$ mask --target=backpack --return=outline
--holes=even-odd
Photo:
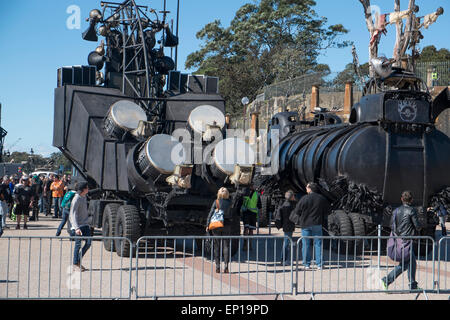
[[[397,208],[394,212],[394,215],[392,229],[387,245],[387,253],[389,258],[396,262],[409,261],[410,259],[412,247],[411,248],[412,242],[411,240],[404,240],[398,237],[396,233],[396,218],[398,210]]]
[[[61,203],[61,207],[63,208],[70,209],[71,204],[72,200],[74,197],[76,193],[77,192],[72,191],[68,191],[70,192],[67,192],[63,199]]]

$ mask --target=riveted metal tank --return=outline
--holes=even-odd
[[[308,182],[318,182],[325,196],[335,203],[335,209],[348,209],[339,207],[339,201],[343,195],[342,190],[337,191],[334,187],[339,179],[344,179],[350,184],[361,186],[379,196],[380,209],[393,208],[401,204],[401,193],[406,190],[412,191],[414,198],[414,206],[426,209],[432,197],[450,185],[450,171],[448,167],[450,156],[450,138],[435,128],[435,120],[441,111],[449,107],[448,100],[433,105],[430,93],[420,90],[420,81],[412,74],[397,69],[384,83],[385,91],[365,95],[352,109],[349,124],[314,126],[307,129],[292,130],[294,124],[288,120],[293,116],[287,113],[275,115],[270,124],[287,123],[289,128],[289,134],[281,134],[281,139],[275,152],[271,154],[273,164],[278,156],[279,166],[277,173],[271,178],[282,192],[292,189],[297,192],[304,193]],[[384,223],[388,227],[388,221],[380,222],[384,218],[373,219],[374,212],[363,212],[367,223],[372,224]],[[423,220],[433,225],[424,212]],[[394,81],[400,88],[389,87]],[[284,128],[273,126],[285,133]]]

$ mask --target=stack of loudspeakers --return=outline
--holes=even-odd
[[[58,69],[58,80],[57,87],[61,87],[67,85],[92,86],[96,85],[96,66],[71,66],[69,67],[63,67]]]
[[[199,75],[191,75],[183,74],[178,71],[172,71],[169,73],[168,84],[168,91],[177,92],[182,94],[186,93],[201,94],[219,94],[219,77],[214,77]]]

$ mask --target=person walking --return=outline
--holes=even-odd
[[[306,237],[322,237],[323,233],[322,228],[324,220],[331,212],[331,206],[327,199],[319,193],[318,184],[310,182],[306,187],[307,195],[303,196],[298,203],[294,211],[296,213],[293,215],[298,217],[298,221],[292,221],[298,223],[302,230],[302,245],[303,265],[305,269],[311,269],[311,250],[312,252],[311,238]],[[316,264],[319,270],[323,268],[322,253],[322,238],[314,238],[314,248]]]
[[[289,220],[290,215],[294,210],[296,206],[295,195],[293,191],[289,190],[285,195],[285,200],[281,206],[277,208],[275,216],[275,222],[278,229],[282,228],[284,233],[285,239],[283,243],[283,248],[281,254],[280,260],[282,265],[290,265],[290,252],[293,234],[295,230],[295,224]]]
[[[404,191],[401,196],[402,206],[394,210],[391,222],[392,229],[395,234],[400,237],[409,237],[418,236],[422,227],[418,218],[418,212],[416,208],[412,207],[413,201],[413,196],[411,191]],[[387,290],[390,284],[394,282],[397,277],[401,275],[404,271],[408,270],[409,289],[414,290],[419,289],[418,284],[415,280],[415,277],[417,264],[414,250],[410,250],[410,256],[408,260],[403,259],[386,277],[382,278],[381,282],[384,290]],[[402,240],[406,244],[408,242],[413,240]]]
[[[242,219],[244,226],[244,236],[252,236],[257,227],[256,228],[258,214],[261,207],[261,201],[258,192],[251,186],[246,192],[244,196],[243,204],[241,210],[242,215]],[[243,250],[246,251],[248,247],[248,241],[244,240]],[[252,243],[250,240],[250,250],[252,250]]]
[[[59,237],[61,233],[69,218],[70,213],[71,203],[76,193],[76,192],[72,186],[68,186],[68,191],[65,195],[62,201],[61,206],[63,211],[62,220],[57,230],[56,237]]]
[[[206,231],[209,232],[211,231],[214,237],[220,237],[227,236],[231,234],[232,207],[232,203],[230,199],[229,191],[225,188],[221,188],[218,192],[217,198],[214,202],[207,218],[207,224]],[[224,273],[229,273],[230,249],[230,244],[231,240],[223,239],[214,239],[214,255],[216,267],[216,273],[221,273],[221,253],[223,253],[224,260],[223,261],[225,265]],[[223,223],[224,227],[210,230],[210,225],[214,215],[216,214],[220,214],[221,211],[223,214]]]
[[[82,182],[77,184],[76,189],[76,193],[73,198],[71,203],[69,219],[71,224],[71,229],[75,237],[76,237],[74,250],[73,265],[74,270],[82,272],[88,270],[82,266],[81,261],[84,256],[91,246],[91,238],[90,218],[88,213],[87,200],[87,195],[89,191],[87,182]],[[82,239],[79,238],[84,237],[85,244],[81,250],[81,245]]]
[[[27,224],[27,220],[31,208],[32,202],[34,199],[33,193],[30,184],[30,180],[28,176],[23,176],[19,183],[20,184],[15,185],[14,192],[14,198],[16,205],[15,214],[17,219],[17,223],[16,230],[20,230],[21,215],[24,217],[24,229],[28,229]]]
[[[53,219],[62,218],[61,206],[61,202],[64,195],[64,184],[63,182],[58,175],[55,175],[54,182],[51,184],[50,189],[52,192],[53,204],[54,210],[54,214]]]

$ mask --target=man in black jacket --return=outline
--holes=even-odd
[[[322,237],[323,235],[322,227],[324,219],[330,213],[331,209],[330,204],[326,198],[318,193],[318,186],[314,183],[308,183],[306,190],[308,194],[302,198],[300,200],[295,209],[293,216],[298,218],[294,222],[302,228],[302,242],[303,246],[302,250],[303,258],[303,266],[307,269],[311,269],[311,237]],[[322,239],[318,238],[314,240],[316,264],[319,270],[323,268],[322,255]]]
[[[30,184],[30,180],[28,176],[23,176],[19,184],[16,185],[14,189],[14,199],[16,203],[16,207],[15,212],[17,219],[17,223],[16,230],[20,229],[21,216],[24,215],[24,229],[28,229],[27,224],[27,220],[31,208],[31,204],[34,199],[34,196]]]
[[[280,258],[282,265],[290,265],[290,251],[293,233],[295,230],[295,224],[288,219],[294,210],[296,205],[295,196],[293,191],[289,190],[285,195],[285,200],[282,205],[278,208],[275,216],[275,220],[277,228],[279,229],[283,228],[285,239],[283,245],[283,249],[281,253],[281,258]]]
[[[410,237],[419,235],[421,227],[418,217],[418,213],[416,208],[412,207],[413,199],[412,193],[409,191],[402,192],[401,200],[403,205],[396,209],[394,212],[391,225],[394,226],[394,221],[396,228],[392,230],[398,237]],[[409,285],[411,290],[418,290],[418,285],[415,280],[416,266],[416,258],[413,250],[410,250],[410,256],[409,260],[400,262],[390,274],[382,279],[382,286],[386,291],[388,287],[399,276],[405,271],[408,270]]]

